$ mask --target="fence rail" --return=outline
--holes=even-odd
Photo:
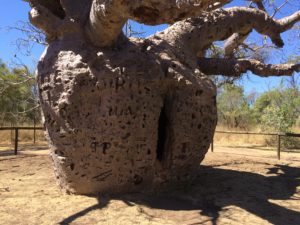
[[[35,144],[36,136],[36,130],[44,130],[44,128],[42,127],[37,127],[33,126],[35,127],[0,127],[0,131],[5,131],[9,130],[10,131],[14,131],[15,136],[14,143],[14,154],[16,155],[18,154],[18,150],[19,134],[19,130],[33,130],[34,132],[34,142]]]
[[[15,129],[22,130],[44,130],[44,128],[42,127],[0,127],[0,131],[3,130],[17,130]]]
[[[266,133],[260,132],[262,133],[256,132],[247,132],[229,131],[215,131],[215,133],[231,134],[240,135],[256,135],[273,136],[277,136],[277,156],[280,161],[281,149],[281,138],[284,137],[300,137],[300,134],[292,133]],[[35,127],[0,127],[0,131],[4,131],[8,130],[10,131],[14,131],[15,136],[14,143],[14,154],[17,155],[18,153],[19,131],[22,130],[33,130],[34,132],[34,142],[35,144],[36,130],[44,130],[44,128],[42,127],[37,127],[33,126]],[[211,150],[213,153],[214,149],[214,139],[211,144]]]
[[[247,132],[229,131],[215,131],[215,133],[231,134],[242,135],[255,135],[272,136],[277,136],[277,157],[280,161],[281,153],[281,138],[284,137],[300,137],[300,134],[294,133],[272,133],[254,132]],[[214,149],[214,139],[211,144],[211,150],[213,153]]]

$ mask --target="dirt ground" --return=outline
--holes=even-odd
[[[99,224],[127,225],[134,224],[221,224],[248,224],[259,225],[263,224],[294,225],[300,224],[300,153],[282,153],[282,161],[276,160],[276,151],[263,151],[255,146],[236,148],[221,146],[215,146],[215,153],[208,153],[203,163],[199,167],[198,178],[195,183],[188,184],[183,188],[175,187],[166,194],[151,196],[143,194],[130,194],[123,196],[100,196],[96,198],[62,194],[59,189],[54,178],[51,162],[45,147],[27,149],[16,156],[11,155],[9,151],[0,150],[0,224],[36,224],[40,225],[59,224],[82,224],[86,225]]]

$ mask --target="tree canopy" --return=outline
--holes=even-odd
[[[277,87],[269,90],[260,94],[256,93],[253,99],[253,94],[245,94],[243,87],[233,84],[225,84],[221,89],[218,95],[218,112],[219,124],[231,128],[235,128],[250,129],[254,127],[259,128],[264,131],[273,132],[292,132],[294,127],[300,127],[298,123],[300,116],[300,91],[298,86],[288,85],[283,82]]]
[[[39,113],[35,110],[37,106],[37,96],[35,84],[35,80],[33,76],[26,67],[24,68],[15,68],[9,69],[5,64],[1,62],[0,65],[0,125],[4,125],[8,123],[14,124],[24,122],[32,121],[34,117],[38,117]]]

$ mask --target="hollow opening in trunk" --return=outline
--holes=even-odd
[[[157,144],[157,148],[156,152],[157,160],[162,161],[165,157],[165,146],[167,137],[167,133],[168,119],[166,113],[166,111],[165,106],[163,106],[159,117],[158,126],[158,135]]]

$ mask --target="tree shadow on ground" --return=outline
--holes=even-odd
[[[69,224],[79,218],[94,210],[97,210],[107,206],[110,200],[121,200],[129,206],[137,204],[146,206],[153,209],[158,209],[176,211],[190,211],[194,210],[199,211],[199,224],[201,224],[200,215],[209,217],[212,224],[218,224],[218,218],[225,207],[232,206],[236,206],[273,224],[278,225],[293,225],[299,223],[300,219],[300,212],[295,211],[278,205],[271,202],[268,200],[300,200],[292,197],[297,192],[297,188],[300,184],[300,168],[292,167],[284,165],[276,165],[268,169],[267,176],[254,173],[231,170],[206,166],[200,166],[197,180],[183,190],[168,192],[168,194],[157,196],[142,194],[130,194],[121,196],[113,196],[99,200],[99,203],[70,216],[58,224]]]
[[[81,217],[86,215],[87,214],[92,211],[101,209],[107,206],[109,202],[109,199],[107,198],[101,198],[101,201],[99,197],[98,199],[98,203],[85,209],[74,214],[66,218],[57,224],[65,225],[66,224],[70,224],[77,219]]]

